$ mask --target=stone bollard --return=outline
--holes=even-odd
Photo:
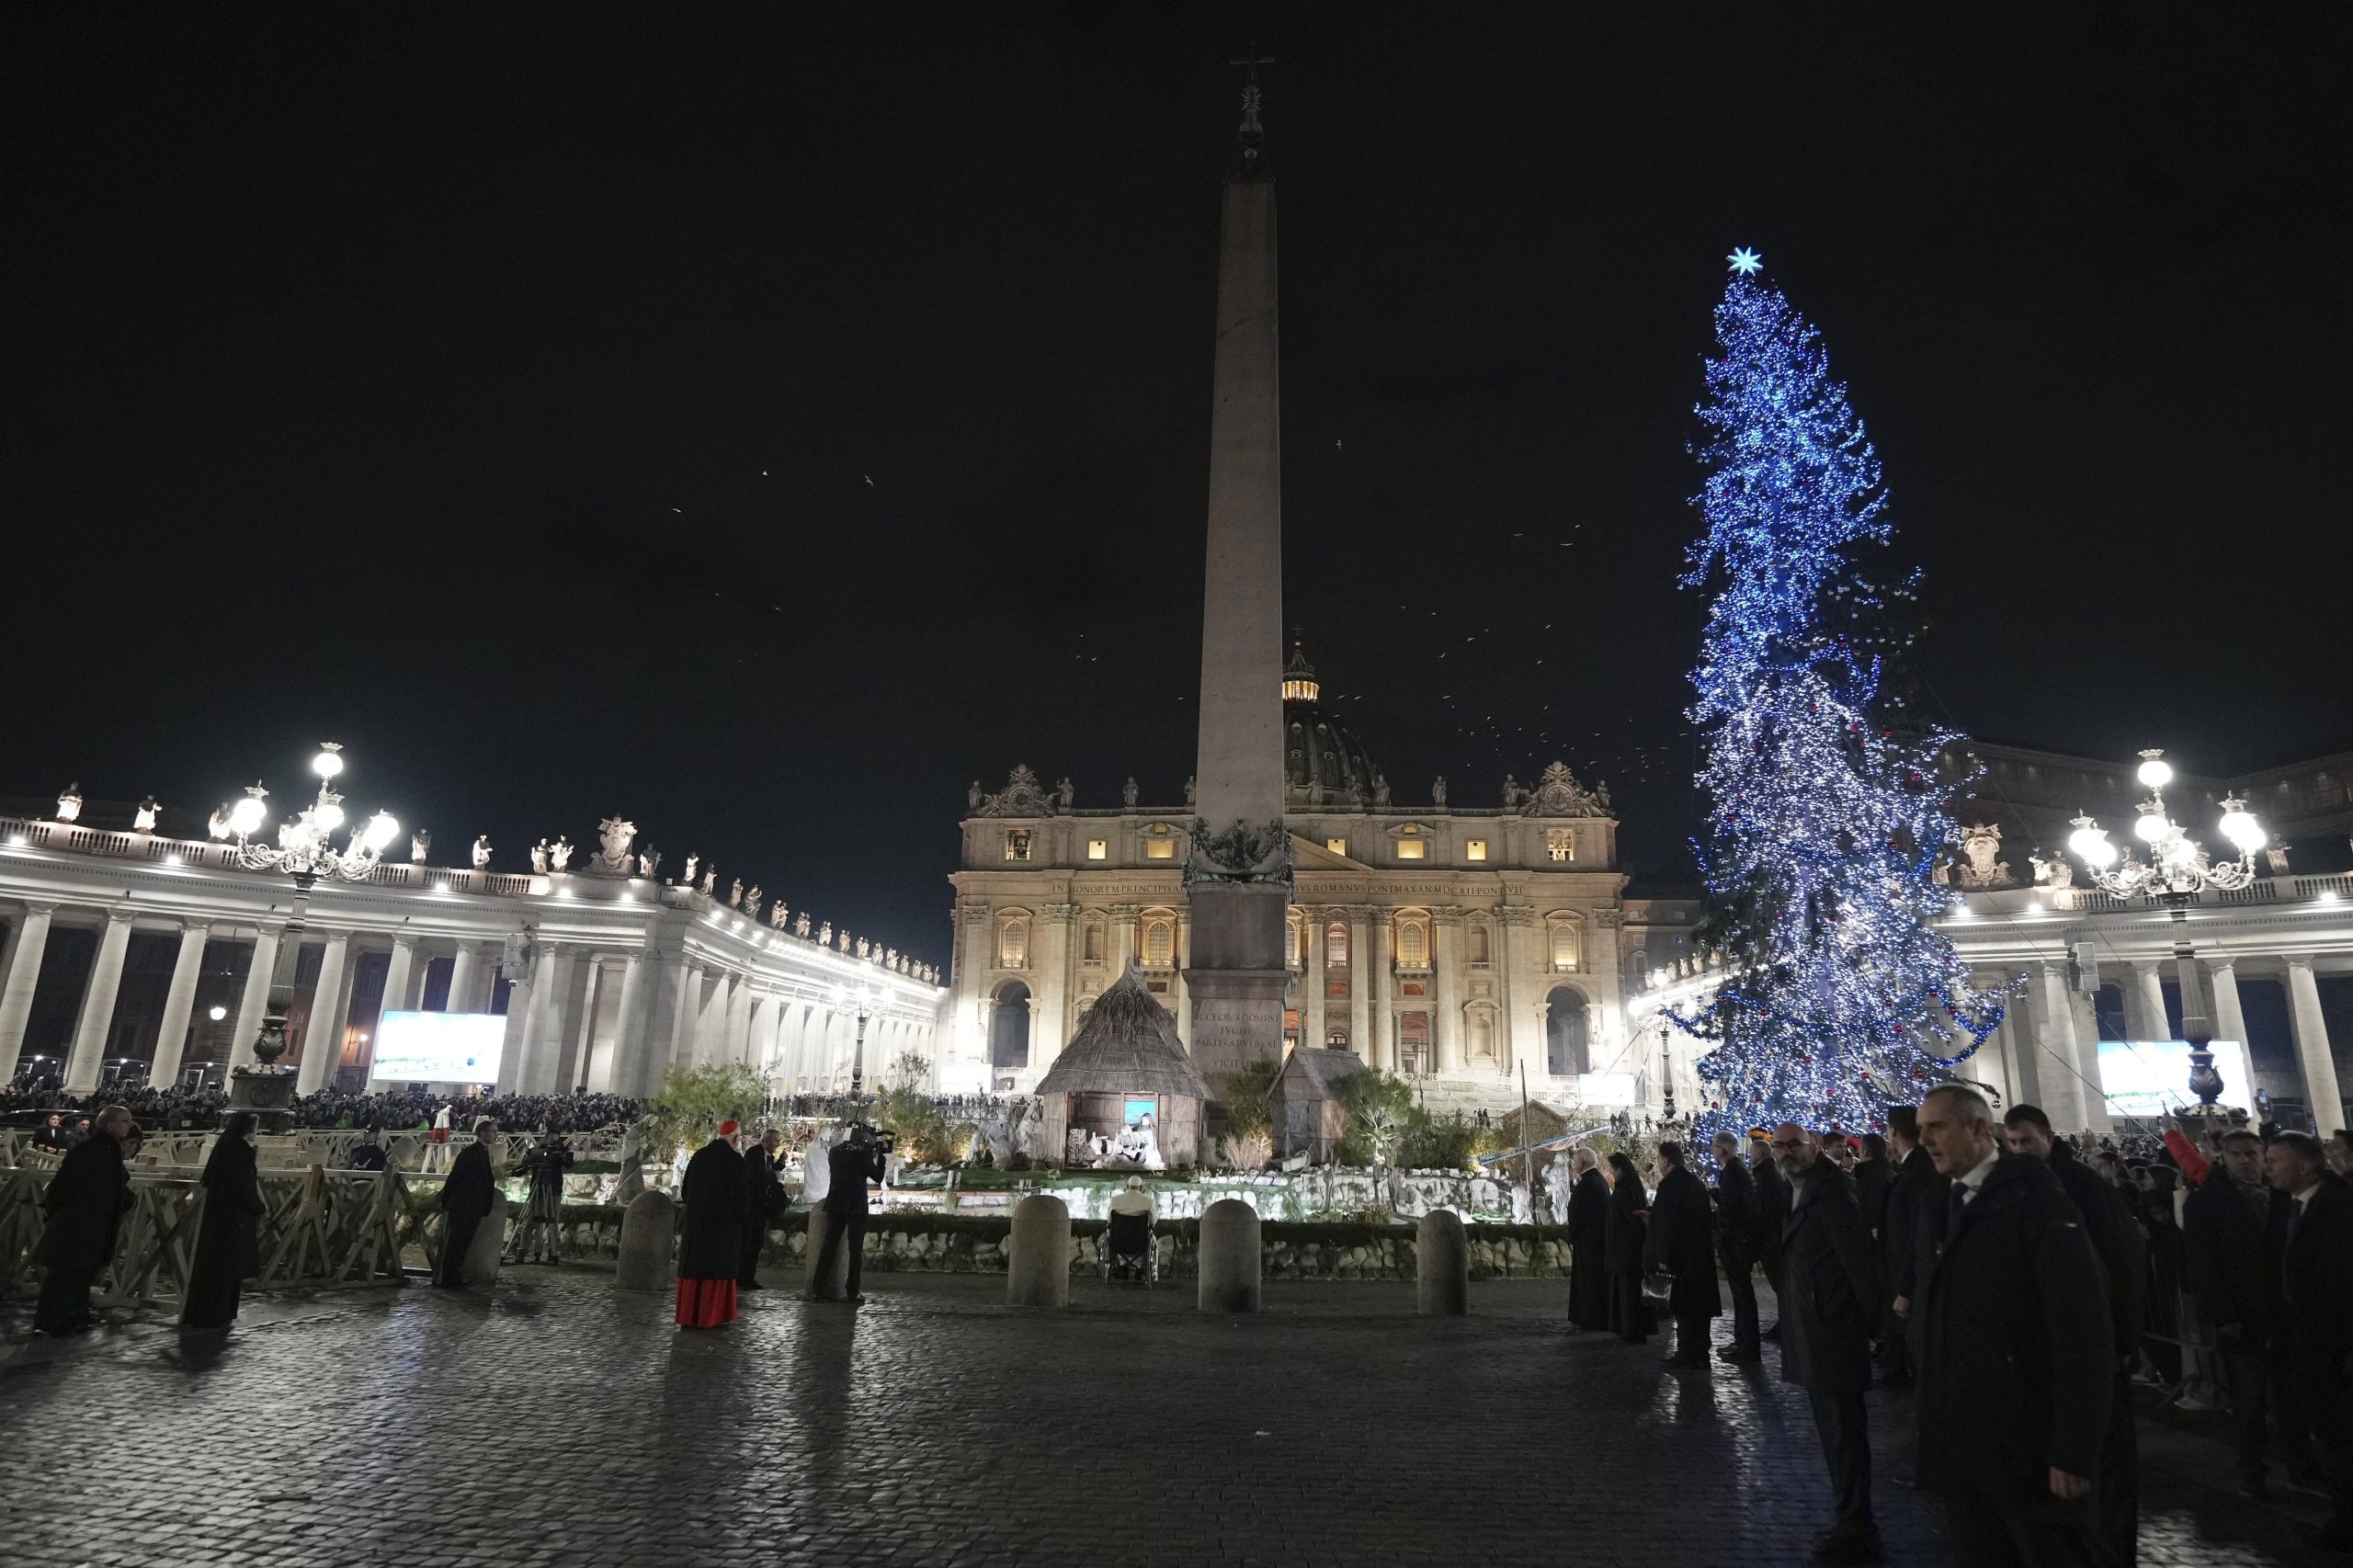
[[[1062,1307],[1069,1305],[1072,1227],[1068,1210],[1063,1199],[1043,1194],[1034,1194],[1023,1199],[1013,1210],[1007,1244],[1007,1304],[1015,1306]]]
[[[1203,1311],[1229,1312],[1256,1312],[1261,1307],[1261,1228],[1258,1215],[1250,1205],[1237,1199],[1223,1199],[1208,1206],[1199,1222],[1198,1260],[1198,1307]]]
[[[617,1290],[655,1291],[666,1290],[672,1282],[677,1207],[665,1192],[646,1189],[629,1201],[625,1209],[619,1244],[615,1286]]]
[[[1449,1210],[1434,1210],[1420,1221],[1416,1230],[1417,1303],[1420,1315],[1458,1316],[1468,1313],[1469,1252],[1466,1230],[1459,1215]]]
[[[847,1292],[848,1249],[845,1247],[838,1254],[829,1278],[822,1283],[815,1278],[814,1270],[824,1241],[834,1219],[820,1206],[811,1208],[808,1219],[804,1261],[806,1283],[804,1289],[811,1293],[829,1301],[846,1300]]]
[[[493,1190],[490,1211],[482,1219],[460,1267],[460,1278],[469,1288],[484,1289],[494,1287],[505,1248],[509,1205],[502,1193]]]

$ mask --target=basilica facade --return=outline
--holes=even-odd
[[[1282,677],[1286,814],[1295,889],[1289,914],[1284,1048],[1350,1051],[1371,1066],[1417,1078],[1431,1101],[1516,1103],[1522,1067],[1532,1095],[1558,1103],[1629,1104],[1644,1092],[1654,1068],[1625,1028],[1624,997],[1688,929],[1693,907],[1626,899],[1608,794],[1554,762],[1526,785],[1509,778],[1490,802],[1456,802],[1440,778],[1423,803],[1400,801],[1363,743],[1324,705],[1314,672],[1297,651]],[[1118,807],[1081,808],[1068,782],[1049,786],[1024,766],[993,793],[973,786],[962,824],[946,1041],[954,1062],[944,1078],[1003,1092],[1026,1092],[1049,1067],[1090,1004],[1132,963],[1176,1017],[1189,1050],[1188,869],[1196,824],[1191,806],[1146,806],[1131,780]]]

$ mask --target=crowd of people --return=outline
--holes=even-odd
[[[1680,1143],[1661,1142],[1649,1184],[1630,1155],[1577,1150],[1566,1222],[1572,1247],[1571,1326],[1640,1345],[1672,1322],[1671,1368],[1707,1367],[1711,1324],[1731,1297],[1732,1334],[1715,1358],[1757,1363],[1777,1340],[1779,1378],[1807,1392],[1831,1483],[1833,1521],[1814,1544],[1817,1562],[1867,1563],[1879,1556],[1865,1392],[1872,1383],[1910,1391],[1918,1427],[1918,1483],[1947,1499],[1958,1562],[1976,1564],[2133,1563],[2138,1525],[2135,1380],[2179,1389],[2193,1371],[2230,1403],[2243,1492],[2268,1496],[2276,1459],[2291,1484],[2325,1494],[2333,1508],[2317,1544],[2353,1553],[2353,1134],[2329,1139],[2238,1123],[2115,1143],[2060,1137],[2036,1106],[2017,1104],[1999,1119],[1972,1089],[1950,1085],[1889,1113],[1884,1134],[1824,1135],[1794,1124],[1715,1139],[1712,1192]],[[1779,1321],[1761,1326],[1755,1278],[1770,1281]]]
[[[507,1128],[527,1131],[580,1133],[633,1120],[644,1108],[641,1099],[607,1094],[442,1096],[407,1090],[358,1093],[331,1089],[296,1097],[290,1106],[293,1125],[303,1130],[373,1127],[395,1131],[428,1127],[440,1108],[449,1107],[457,1126],[487,1116]],[[56,1115],[69,1124],[88,1119],[108,1105],[124,1106],[142,1131],[207,1131],[222,1127],[231,1112],[225,1090],[216,1086],[109,1090],[85,1096],[65,1096],[51,1080],[22,1082],[0,1091],[0,1126],[39,1124]]]

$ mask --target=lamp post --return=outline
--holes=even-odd
[[[853,1103],[861,1107],[864,1099],[863,1078],[865,1037],[867,1025],[877,1005],[878,998],[870,986],[862,983],[853,987],[846,984],[837,988],[837,1002],[843,1006],[854,1008],[857,1026],[850,1091]]]
[[[2121,856],[2089,814],[2076,816],[2067,846],[2085,862],[2097,890],[2120,897],[2149,896],[2168,912],[2182,1007],[2182,1034],[2191,1048],[2190,1089],[2199,1096],[2200,1114],[2211,1118],[2222,1085],[2210,1049],[2212,1033],[2187,923],[2187,910],[2205,890],[2232,891],[2246,887],[2255,879],[2254,854],[2266,844],[2266,835],[2239,797],[2225,797],[2219,830],[2239,852],[2239,859],[2217,864],[2168,815],[2161,792],[2174,774],[2159,749],[2143,750],[2136,777],[2151,794],[2139,807],[2132,833],[2148,846],[2151,859],[2141,862],[2128,846]]]
[[[286,1030],[311,890],[321,877],[349,881],[367,881],[401,829],[396,820],[382,811],[350,830],[344,848],[335,848],[331,836],[347,825],[341,795],[330,786],[345,767],[338,743],[324,743],[310,765],[319,780],[316,799],[292,821],[278,824],[276,846],[253,842],[267,819],[267,789],[256,783],[230,811],[216,814],[211,830],[216,838],[236,837],[235,864],[248,870],[281,872],[292,877],[296,895],[280,941],[263,1020],[253,1047],[256,1065],[232,1070],[231,1108],[256,1110],[268,1131],[281,1131],[290,1119],[294,1073],[276,1064],[287,1048]]]

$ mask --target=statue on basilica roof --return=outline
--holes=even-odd
[[[1608,815],[1611,806],[1607,786],[1597,783],[1589,789],[1577,779],[1565,764],[1557,760],[1545,767],[1535,789],[1516,791],[1519,799],[1514,800],[1515,788],[1507,776],[1506,807],[1518,809],[1523,815],[1551,817],[1597,817]]]

